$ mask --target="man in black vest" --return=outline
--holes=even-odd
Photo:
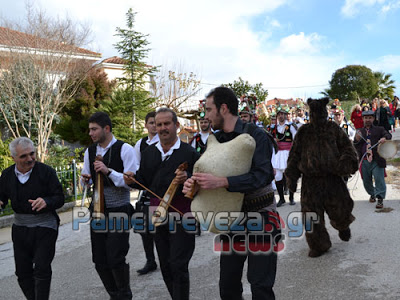
[[[116,139],[112,133],[112,125],[109,116],[103,112],[96,112],[89,119],[89,134],[94,143],[86,151],[84,157],[84,164],[82,172],[83,181],[87,184],[92,183],[92,178],[96,178],[96,173],[102,172],[104,183],[105,215],[106,219],[109,213],[123,213],[130,217],[134,209],[130,203],[130,189],[125,183],[123,179],[123,172],[134,171],[136,165],[133,147],[128,144]],[[96,269],[107,291],[110,295],[112,299],[132,299],[132,294],[129,281],[129,265],[125,261],[129,248],[129,230],[108,232],[108,230],[99,232],[91,227],[92,258]],[[103,156],[103,161],[95,161],[96,154]]]
[[[205,114],[204,112],[200,112],[199,117],[200,131],[194,135],[190,143],[191,145],[200,155],[204,153],[206,149],[207,145],[207,141],[209,136],[211,132],[211,127],[209,121],[205,119]]]
[[[191,146],[185,143],[181,142],[177,135],[177,131],[180,126],[175,112],[168,108],[160,108],[156,113],[155,119],[160,142],[149,146],[142,154],[140,167],[135,176],[137,181],[151,190],[157,195],[162,196],[166,193],[171,183],[179,185],[168,210],[169,212],[182,213],[184,214],[190,211],[190,207],[191,201],[182,194],[182,185],[192,172],[194,164],[200,156]],[[154,238],[158,255],[163,278],[172,299],[189,299],[189,290],[190,290],[188,265],[194,251],[195,245],[195,229],[191,232],[187,232],[181,223],[175,223],[175,229],[173,232],[169,230],[169,224],[157,226]],[[127,172],[128,176],[124,176],[125,182],[134,188],[141,188],[139,185],[135,184],[132,178],[133,172]],[[156,198],[151,196],[151,206],[159,206],[160,200]],[[179,171],[178,166],[187,161],[188,167],[186,171]]]
[[[275,219],[279,219],[279,215],[276,211],[276,203],[274,197],[274,192],[271,184],[274,178],[274,174],[271,162],[273,144],[265,131],[254,124],[249,123],[243,124],[238,115],[238,99],[232,90],[226,87],[217,87],[206,96],[206,118],[211,121],[212,128],[219,131],[214,134],[217,140],[221,143],[227,142],[244,133],[248,133],[255,139],[256,147],[252,159],[250,172],[238,176],[220,177],[205,173],[196,173],[184,183],[184,193],[190,191],[195,180],[201,189],[208,189],[225,188],[230,192],[239,192],[244,193],[243,212],[258,213],[263,220],[265,229],[257,234],[257,242],[268,243],[275,246],[277,236],[280,232],[280,226],[271,222],[273,214]],[[275,299],[273,288],[275,280],[277,264],[277,253],[273,250],[266,253],[254,253],[248,249],[246,253],[237,253],[233,250],[229,253],[221,253],[220,260],[220,279],[219,284],[221,300],[237,300],[242,299],[242,274],[245,261],[248,260],[248,271],[247,278],[251,285],[252,299]],[[233,236],[240,238],[240,242],[251,239],[247,227],[244,232]]]
[[[139,169],[140,165],[141,158],[141,154],[148,146],[159,142],[155,121],[155,111],[148,113],[145,118],[145,127],[148,132],[148,136],[141,139],[136,143],[134,148],[135,150],[136,160],[137,166],[135,172]],[[154,241],[153,234],[146,232],[140,233],[142,240],[146,258],[146,262],[145,266],[141,269],[137,270],[140,276],[148,273],[157,269],[157,265],[155,261],[154,248]],[[139,194],[138,200],[136,204],[136,212],[140,211],[144,213],[147,223],[149,220],[149,211],[150,199],[147,192],[142,190]]]
[[[27,299],[49,299],[50,287],[52,274],[51,263],[55,254],[55,246],[58,234],[59,218],[55,210],[63,206],[64,202],[64,196],[62,188],[54,169],[46,165],[36,161],[36,154],[33,142],[24,136],[12,141],[9,146],[11,154],[15,164],[3,171],[0,180],[0,206],[4,207],[10,198],[14,214],[14,223],[12,227],[12,236],[16,269],[16,275],[20,286]]]

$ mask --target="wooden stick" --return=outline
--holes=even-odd
[[[97,171],[96,176],[95,196],[94,199],[94,205],[93,210],[94,208],[94,213],[104,213],[104,178],[102,173]],[[95,161],[103,161],[103,157],[100,155],[95,156]]]
[[[128,175],[130,174],[123,173],[123,175],[124,175],[131,178],[134,182],[144,189],[150,193],[162,202],[164,203],[168,203],[165,200],[156,194],[148,188],[143,185],[138,181],[137,181],[133,175]],[[174,205],[169,204],[168,205],[176,211],[183,216],[184,214],[178,209],[173,206]]]

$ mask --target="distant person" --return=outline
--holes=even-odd
[[[145,118],[145,127],[148,132],[148,136],[141,139],[136,143],[134,148],[135,152],[136,162],[137,163],[135,173],[140,168],[141,155],[149,146],[155,144],[159,142],[159,138],[157,132],[155,121],[155,110],[147,114]],[[147,230],[148,226],[146,226],[145,232],[140,233],[146,258],[146,263],[143,268],[137,270],[138,275],[144,275],[157,269],[157,264],[155,260],[154,247],[154,235]],[[136,212],[142,212],[146,218],[145,223],[149,222],[149,215],[150,197],[147,191],[143,190],[145,191],[140,191],[137,203],[136,204]]]
[[[353,106],[351,110],[351,121],[356,129],[362,128],[363,126],[362,113],[362,109],[360,105],[358,104],[357,104]]]
[[[390,116],[391,118],[391,113],[387,103],[385,100],[381,99],[379,102],[380,106],[379,107],[375,112],[375,121],[374,125],[383,127],[388,131],[392,130],[391,129],[391,127],[389,121]]]
[[[375,203],[377,199],[376,209],[383,209],[383,201],[386,195],[386,185],[384,177],[384,170],[386,166],[386,160],[379,155],[376,145],[384,143],[392,138],[392,135],[383,127],[373,125],[375,112],[371,111],[367,111],[363,113],[364,127],[358,130],[354,140],[354,144],[358,154],[361,165],[361,173],[364,186],[365,189],[370,196],[369,202]]]
[[[33,142],[25,137],[20,137],[13,140],[9,146],[11,154],[15,164],[3,171],[0,180],[0,206],[4,207],[10,198],[14,214],[14,223],[12,227],[12,235],[16,273],[19,285],[27,299],[49,299],[52,271],[51,264],[55,254],[55,248],[60,220],[56,212],[64,203],[64,196],[62,187],[54,169],[42,163],[36,161],[36,152]]]
[[[211,126],[209,120],[205,119],[205,113],[200,111],[199,116],[200,131],[195,134],[192,139],[190,143],[191,145],[199,154],[203,154],[205,152],[207,145],[207,141],[209,136],[211,132]]]

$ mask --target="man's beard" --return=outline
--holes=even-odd
[[[212,127],[215,130],[222,130],[224,126],[224,119],[222,118],[220,113],[218,111],[215,118],[219,120],[217,122],[213,122]]]

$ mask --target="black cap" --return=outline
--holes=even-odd
[[[366,110],[368,111],[363,111],[362,114],[362,116],[375,116],[375,112],[371,110]]]

